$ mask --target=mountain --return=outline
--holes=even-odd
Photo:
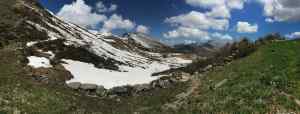
[[[141,33],[127,33],[123,35],[125,41],[130,45],[135,45],[135,46],[144,50],[146,50],[154,52],[171,52],[172,50],[172,48],[171,47],[164,44],[145,34]]]
[[[222,47],[217,47],[210,43],[211,42],[207,42],[205,43],[201,43],[185,44],[178,44],[173,46],[176,51],[181,53],[194,54],[195,54],[202,57],[211,57],[217,53],[221,48]]]
[[[175,50],[171,47],[158,41],[157,41],[153,38],[145,34],[141,33],[126,33],[122,36],[117,36],[112,34],[104,35],[100,33],[101,34],[98,34],[97,33],[98,37],[103,37],[106,42],[110,44],[114,47],[118,49],[128,51],[133,53],[137,53],[146,57],[154,59],[159,60],[159,58],[153,56],[153,54],[157,54],[159,53],[164,56],[175,52]]]

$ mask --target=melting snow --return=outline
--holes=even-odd
[[[25,44],[27,45],[25,46],[30,47],[38,43],[39,42],[29,42]]]
[[[120,66],[120,69],[128,72],[122,72],[96,68],[93,64],[90,64],[82,62],[70,60],[62,60],[67,63],[62,65],[64,66],[64,67],[71,72],[71,74],[75,77],[71,80],[66,82],[68,83],[72,82],[91,83],[101,85],[108,89],[117,86],[131,85],[148,83],[159,78],[158,76],[155,77],[151,76],[153,73],[162,71],[170,69],[169,65],[163,64],[156,62],[154,62],[150,64],[144,69],[140,67],[136,67],[134,68],[126,66]]]
[[[27,57],[27,58],[29,61],[28,65],[34,68],[49,68],[53,66],[51,65],[49,60],[50,59],[48,59],[44,57],[43,57],[29,56],[31,57]]]
[[[52,51],[47,51],[49,52],[44,52],[50,55],[50,59],[52,59],[56,56],[55,55]]]

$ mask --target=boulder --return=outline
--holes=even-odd
[[[227,83],[228,79],[225,79],[215,85],[215,88],[219,88],[220,87],[226,83]]]
[[[167,88],[171,86],[171,81],[169,80],[164,80],[161,79],[157,80],[151,83],[151,86],[154,88],[158,87],[161,88]]]
[[[34,80],[41,82],[43,82],[48,83],[49,79],[47,76],[41,75],[34,75],[32,76]]]
[[[72,83],[68,83],[67,86],[72,89],[79,89],[81,85],[81,83],[79,82],[70,82]]]
[[[114,94],[119,95],[129,94],[129,91],[127,87],[115,87],[111,89],[110,90],[110,94]]]
[[[171,84],[169,80],[160,80],[159,82],[159,86],[163,88],[168,88]]]
[[[209,65],[203,69],[205,70],[203,71],[208,71],[213,68],[213,65]]]
[[[96,90],[96,94],[99,96],[105,96],[106,94],[106,88],[105,90],[104,86],[97,86]]]
[[[80,89],[85,90],[96,90],[97,89],[97,85],[95,84],[81,84],[80,87]]]
[[[147,91],[151,89],[151,86],[148,84],[141,84],[139,85],[135,85],[134,88],[136,91],[137,92]]]

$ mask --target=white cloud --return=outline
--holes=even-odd
[[[298,0],[259,0],[264,6],[264,13],[267,17],[276,21],[300,21],[300,1]]]
[[[186,3],[192,6],[202,7],[206,8],[210,8],[218,6],[223,5],[225,4],[225,0],[185,0]]]
[[[197,42],[193,40],[184,40],[184,44],[193,44]]]
[[[113,14],[109,19],[105,21],[103,26],[101,30],[101,32],[111,32],[112,30],[119,29],[130,30],[134,29],[136,25],[135,24],[135,23],[127,19],[123,19],[123,17],[116,14]]]
[[[211,36],[218,39],[225,40],[233,40],[232,36],[231,36],[227,34],[224,35],[220,33],[213,33]]]
[[[221,18],[230,18],[231,16],[229,9],[225,6],[221,6],[219,7],[214,7],[211,11],[206,13],[206,15],[210,17]]]
[[[169,38],[199,38],[205,40],[211,39],[209,37],[209,36],[208,32],[200,30],[201,29],[193,28],[184,27],[180,27],[176,29],[168,32],[164,34],[164,37]]]
[[[244,3],[248,0],[185,0],[186,3],[192,6],[205,8],[208,9],[213,9],[211,10],[215,9],[215,11],[212,12],[218,11],[220,12],[216,14],[220,14],[230,12],[230,10],[234,9],[238,9],[240,10],[244,8]],[[225,9],[223,10],[216,10],[217,9]]]
[[[227,0],[227,2],[226,3],[229,8],[234,9],[243,9],[244,7],[244,3],[248,0]]]
[[[190,39],[192,38],[196,38],[197,40],[202,42],[211,41],[211,42],[213,45],[222,47],[223,46],[227,43],[229,43],[233,42],[233,37],[227,34],[222,34],[217,32],[210,34],[209,32],[198,30],[200,29],[189,28],[179,27],[178,29],[171,31],[165,34],[164,33],[164,37],[169,38],[187,38],[183,41],[186,43],[193,43],[196,41]]]
[[[138,27],[137,25],[136,31],[138,32],[147,34],[151,32],[150,31],[148,27],[143,25],[139,25]]]
[[[266,18],[265,21],[269,23],[272,23],[276,21],[270,18]]]
[[[238,9],[240,10],[244,8],[244,3],[249,0],[185,0],[186,3],[192,6],[204,8],[211,10],[210,11],[206,12],[207,15],[213,17],[226,18],[230,18],[230,11],[233,9]]]
[[[210,43],[215,46],[217,47],[221,47],[227,44],[228,43],[232,43],[234,41],[233,37],[227,34],[223,34],[219,33],[216,32],[216,33],[211,34],[211,39],[212,39]]]
[[[209,11],[204,12],[192,11],[188,13],[175,16],[166,19],[165,22],[170,24],[174,27],[176,27],[175,30],[170,31],[164,34],[164,37],[169,38],[182,38],[180,37],[187,38],[198,38],[203,39],[203,38],[207,40],[209,39],[213,39],[218,36],[218,39],[231,39],[232,37],[228,35],[216,34],[217,33],[212,34],[207,31],[224,31],[228,30],[229,26],[229,20],[231,17],[231,13],[230,15],[231,10],[235,9],[239,9],[240,10],[244,8],[244,3],[248,0],[185,0],[186,3],[190,5],[195,7],[199,7],[207,9]]]
[[[99,1],[96,5],[96,7],[97,11],[101,13],[106,12],[111,12],[116,10],[118,6],[114,4],[111,4],[109,8],[104,5],[102,1]]]
[[[208,16],[203,13],[195,11],[191,11],[190,13],[172,17],[166,19],[165,22],[169,23],[175,26],[181,26],[191,28],[204,29],[223,30],[227,30],[229,26],[229,21],[226,19],[218,19],[211,17]]]
[[[237,25],[237,32],[242,33],[254,33],[258,31],[258,25],[256,24],[252,25],[247,22],[238,22]]]
[[[295,33],[287,34],[286,37],[290,39],[300,38],[300,32],[293,32]]]
[[[78,1],[74,2],[71,4],[64,5],[61,10],[57,13],[57,16],[69,22],[71,22],[87,28],[95,28],[97,24],[98,24],[106,20],[108,18],[104,15],[103,15],[95,13],[92,12],[92,8],[86,4],[85,3],[83,0],[76,0]]]
[[[244,5],[244,3],[248,0],[185,0],[186,3],[192,6],[201,7],[210,9],[214,7],[225,6],[226,6],[231,9],[243,9]]]

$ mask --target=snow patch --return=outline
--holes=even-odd
[[[68,60],[62,60],[67,63],[62,65],[68,70],[68,72],[69,70],[74,77],[74,78],[66,82],[68,83],[72,82],[91,83],[99,85],[103,85],[107,89],[118,86],[130,85],[141,84],[149,83],[152,81],[156,80],[161,77],[157,76],[153,77],[152,74],[154,73],[163,71],[168,69],[171,68],[167,65],[156,62],[154,62],[148,65],[145,68],[137,67],[120,66],[120,70],[124,71],[125,72],[114,71],[105,69],[101,69],[97,68],[92,64],[90,64],[78,61]]]
[[[27,42],[26,45],[28,47],[30,47],[38,43],[37,41],[33,41],[31,42]]]
[[[104,41],[109,42],[115,42],[115,40],[111,39],[104,39]]]
[[[26,58],[30,61],[29,62],[28,65],[34,68],[51,68],[52,66],[50,63],[49,59],[48,59],[44,57],[30,56]]]

